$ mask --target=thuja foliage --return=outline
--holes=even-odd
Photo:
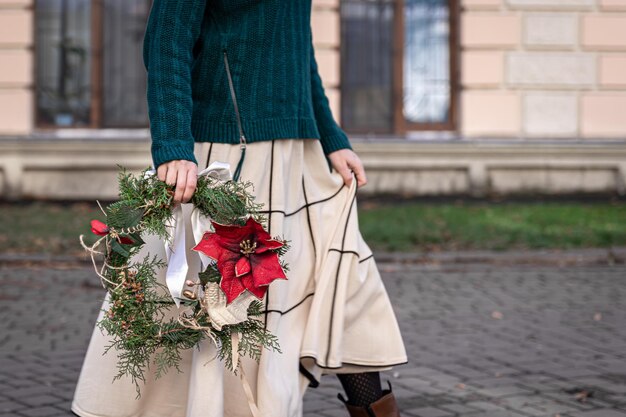
[[[111,344],[106,347],[105,353],[114,348],[118,353],[118,373],[113,380],[128,376],[136,386],[137,398],[141,396],[139,381],[146,381],[145,372],[155,365],[154,375],[158,379],[174,367],[180,373],[181,352],[194,347],[207,337],[218,344],[218,357],[231,370],[236,371],[237,366],[232,357],[232,336],[235,332],[239,336],[238,354],[259,360],[263,348],[280,351],[277,338],[265,329],[261,320],[262,304],[255,300],[248,309],[249,320],[235,325],[223,326],[220,331],[212,327],[208,316],[197,299],[180,299],[181,306],[186,308],[182,314],[178,312],[166,286],[157,281],[157,270],[166,267],[166,263],[155,255],[138,260],[137,253],[145,243],[142,237],[143,232],[153,234],[164,240],[170,239],[166,224],[172,220],[172,200],[175,187],[160,180],[154,175],[147,175],[147,169],[137,176],[127,173],[125,168],[118,165],[121,170],[119,174],[119,200],[106,207],[108,234],[103,238],[105,244],[104,257],[105,267],[99,272],[107,292],[107,308],[96,325],[111,336]],[[261,205],[254,202],[251,182],[224,181],[202,175],[198,180],[195,192],[191,200],[194,208],[217,223],[232,225],[244,225],[248,215],[261,223],[266,219],[259,212]],[[201,284],[220,281],[221,275],[213,263],[197,275]],[[194,328],[182,324],[180,317],[193,319]],[[278,252],[280,257],[289,248],[286,244]],[[287,265],[281,261],[283,268],[287,269]]]
[[[169,238],[164,222],[172,217],[171,206],[171,201],[176,186],[166,184],[155,175],[146,175],[147,169],[138,176],[128,173],[124,167],[117,165],[121,171],[118,176],[119,184],[119,201],[109,206],[107,217],[111,225],[115,226],[111,221],[110,215],[117,211],[124,214],[125,219],[132,223],[141,221],[146,230],[156,234],[162,238]],[[216,222],[222,224],[244,224],[248,213],[258,221],[263,223],[266,219],[259,211],[262,205],[255,202],[252,194],[253,184],[248,182],[221,181],[213,177],[201,176],[197,182],[196,189],[190,201],[196,209]],[[123,221],[118,227],[127,227]]]
[[[237,367],[233,364],[232,351],[232,344],[231,333],[235,332],[241,335],[246,335],[239,341],[238,351],[240,355],[248,356],[256,360],[260,360],[261,350],[264,347],[280,352],[280,348],[276,337],[265,330],[262,322],[254,318],[236,325],[228,326],[227,331],[216,332],[221,348],[218,354],[219,359],[223,360],[229,369],[234,369]],[[260,316],[263,312],[261,303],[255,300],[250,306],[248,312],[248,316]]]

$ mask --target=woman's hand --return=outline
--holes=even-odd
[[[356,153],[349,149],[341,149],[330,153],[329,152],[328,156],[334,169],[341,175],[346,185],[350,186],[352,179],[351,171],[355,173],[357,181],[357,187],[363,187],[367,182],[363,165]]]
[[[175,192],[173,199],[173,204],[184,203],[188,203],[192,197],[195,191],[197,182],[197,166],[194,162],[186,160],[173,160],[159,165],[157,169],[157,175],[159,179],[169,185],[176,185]]]

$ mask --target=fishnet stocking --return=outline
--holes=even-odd
[[[345,391],[348,398],[348,402],[353,405],[358,406],[365,407],[381,398],[382,396],[382,390],[379,372],[367,372],[365,373],[337,374],[337,375]]]

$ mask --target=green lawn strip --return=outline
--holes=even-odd
[[[428,203],[363,204],[358,209],[361,232],[370,247],[378,251],[446,250],[454,249],[501,250],[509,249],[605,247],[626,245],[626,203],[558,203],[554,202],[538,204],[528,203],[485,203],[481,202],[455,203]],[[0,253],[39,253],[76,255],[85,253],[78,240],[79,234],[84,234],[87,244],[99,238],[90,232],[90,219],[106,220],[96,203],[76,203],[62,204],[50,202],[35,202],[14,204],[0,203]]]
[[[79,241],[79,234],[85,234],[85,243],[95,242],[98,237],[92,233],[90,223],[91,219],[98,219],[105,222],[105,217],[96,203],[79,203],[65,204],[42,202],[12,204],[4,203],[0,204],[0,253],[37,253],[75,255],[80,254],[86,254]]]
[[[408,251],[416,249],[486,249],[499,250],[520,248],[564,248],[603,247],[626,244],[626,204],[596,203],[592,204],[574,203],[546,203],[540,204],[512,203],[489,204],[485,203],[451,204],[414,203],[403,205],[377,207],[359,211],[361,231],[372,248],[390,251]]]

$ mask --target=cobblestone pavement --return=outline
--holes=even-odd
[[[379,266],[402,328],[411,362],[384,374],[384,380],[390,380],[404,416],[439,417],[457,416],[484,417],[558,416],[563,417],[626,417],[626,268],[622,265],[508,265],[504,262],[476,264],[409,264],[380,262]],[[91,267],[83,265],[34,265],[0,265],[0,417],[39,417],[70,416],[69,407],[84,355],[104,293]],[[341,387],[335,377],[325,376],[320,388],[308,390],[305,400],[306,416],[348,416],[336,396]]]

